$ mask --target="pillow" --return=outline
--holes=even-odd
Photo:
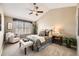
[[[50,30],[48,36],[51,37],[54,35],[54,31],[52,30]]]
[[[40,31],[39,36],[45,36],[45,31]]]
[[[39,34],[39,36],[48,36],[49,34],[49,30],[48,29],[41,31]]]
[[[45,30],[45,36],[48,36],[49,34],[49,30]]]
[[[52,33],[50,31],[48,35],[50,37],[52,37]]]

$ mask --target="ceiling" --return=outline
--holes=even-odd
[[[74,3],[37,3],[38,7],[39,5],[39,10],[43,10],[44,12],[45,13],[40,13],[39,16],[33,15],[35,14],[29,15],[29,14],[30,11],[28,10],[33,8],[33,4],[31,3],[1,3],[0,5],[3,7],[4,13],[6,16],[15,17],[13,18],[18,18],[26,20],[35,21],[39,19],[39,18],[45,14],[50,10],[52,9],[65,7],[76,6],[78,4]]]

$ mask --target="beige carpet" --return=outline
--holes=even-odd
[[[47,47],[43,49],[38,52],[33,51],[29,48],[28,47],[28,52],[26,56],[76,56],[77,55],[77,51],[66,47],[65,46],[61,46],[56,44],[51,43],[53,44],[48,45]],[[5,45],[2,55],[3,56],[25,56],[24,52],[24,48],[20,47],[22,48],[19,48],[19,43],[15,43],[17,44],[9,44]]]

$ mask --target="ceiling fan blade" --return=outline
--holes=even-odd
[[[37,13],[43,13],[43,11],[37,11]]]
[[[36,3],[33,3],[33,5],[36,5]]]
[[[34,13],[32,13],[32,12],[28,14],[30,15]]]
[[[34,11],[30,9],[29,9],[29,11]]]
[[[33,11],[31,9],[27,8],[25,9],[28,10]]]

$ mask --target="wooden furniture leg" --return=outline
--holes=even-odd
[[[24,48],[25,56],[27,53],[27,48]]]

